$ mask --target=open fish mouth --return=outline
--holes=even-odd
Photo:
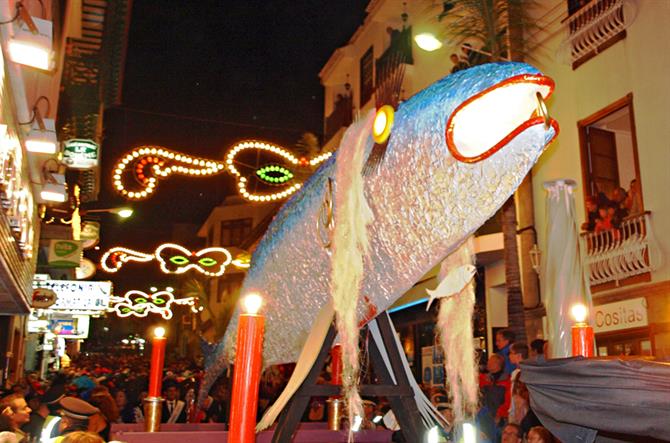
[[[544,125],[545,129],[554,128],[552,139],[558,134],[558,123],[549,117],[544,101],[552,94],[555,85],[552,79],[538,74],[523,74],[509,78],[474,95],[459,105],[449,117],[446,127],[446,141],[448,149],[454,158],[462,162],[473,163],[483,160],[498,151],[519,134],[531,126]]]

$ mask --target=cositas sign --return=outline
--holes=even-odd
[[[63,146],[63,163],[70,168],[75,169],[90,169],[96,167],[99,161],[99,145],[92,140],[86,139],[71,139],[64,142]]]
[[[38,309],[45,309],[53,305],[57,300],[57,294],[53,290],[45,288],[38,288],[34,290],[32,296],[32,307]]]
[[[648,326],[647,302],[644,297],[636,298],[602,305],[594,307],[595,314],[594,319],[594,332],[598,333]]]
[[[80,241],[70,240],[58,240],[54,239],[50,241],[48,259],[48,265],[53,267],[68,268],[74,268],[80,265],[82,254],[82,244]]]

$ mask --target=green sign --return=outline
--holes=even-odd
[[[93,247],[97,245],[99,241],[100,235],[100,223],[96,222],[87,221],[82,223],[81,231],[80,235],[80,239],[83,243],[83,249],[88,249]]]
[[[68,240],[51,240],[49,246],[48,265],[54,267],[78,267],[80,264],[82,253],[82,244],[80,241]]]
[[[99,162],[99,145],[92,140],[86,139],[71,139],[64,142],[63,155],[63,163],[73,169],[90,169],[96,167]]]

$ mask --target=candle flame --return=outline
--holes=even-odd
[[[161,338],[165,336],[166,331],[164,327],[159,327],[161,326],[154,328],[154,337],[159,338]]]
[[[579,303],[574,305],[573,305],[571,309],[571,314],[575,321],[579,323],[584,323],[588,315],[588,311],[586,306],[583,304]]]
[[[263,301],[261,296],[255,293],[251,293],[243,299],[243,303],[244,309],[247,314],[255,315],[259,311]]]

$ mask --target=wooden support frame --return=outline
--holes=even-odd
[[[388,313],[384,312],[372,321],[377,323],[390,364],[392,373],[388,371],[380,351],[373,340],[369,346],[371,362],[375,372],[382,384],[360,386],[360,391],[363,396],[382,396],[387,397],[405,438],[407,441],[420,442],[428,430],[421,418],[411,385],[403,364],[404,355],[401,355],[395,342],[395,330]],[[317,384],[317,379],[324,366],[336,335],[336,326],[331,325],[318,356],[306,379],[294,395],[280,416],[273,437],[272,442],[280,443],[292,441],[298,425],[308,405],[311,396],[335,396],[340,394],[340,386],[327,384]]]

